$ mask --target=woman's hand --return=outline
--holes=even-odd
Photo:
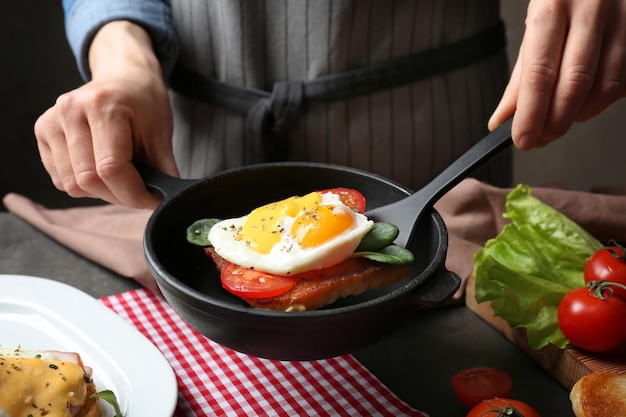
[[[569,130],[573,123],[587,120],[597,115],[614,102],[626,95],[626,0],[530,0],[528,8],[525,33],[511,78],[501,101],[489,122],[490,129],[494,129],[507,118],[515,113],[512,129],[513,139],[517,147],[524,150],[542,147],[562,136]]]
[[[84,85],[59,97],[54,106],[47,110],[36,122],[35,131],[41,159],[55,186],[72,196],[98,198],[112,203],[137,208],[154,208],[161,200],[148,192],[131,161],[136,160],[147,163],[171,175],[178,175],[172,152],[172,115],[168,96],[159,64],[154,55],[150,39],[143,29],[129,22],[119,21],[107,24],[98,32],[91,45],[89,56],[92,80]]]

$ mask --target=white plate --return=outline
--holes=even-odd
[[[176,379],[171,367],[160,351],[132,326],[94,298],[75,288],[57,281],[29,276],[0,274],[0,344],[7,347],[20,346],[26,349],[46,349],[79,352],[85,364],[93,368],[96,387],[98,391],[109,389],[115,393],[125,417],[172,417],[176,406],[178,393]],[[114,415],[113,409],[102,400],[103,417],[110,417]]]

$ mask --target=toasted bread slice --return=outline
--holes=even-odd
[[[243,298],[247,303],[256,308],[286,311],[297,311],[316,310],[332,303],[342,297],[360,294],[368,290],[391,284],[400,280],[408,275],[410,268],[376,262],[365,258],[348,258],[343,262],[328,268],[292,275],[296,280],[296,285],[288,292],[278,297],[258,299]],[[221,270],[229,262],[217,254],[213,248],[207,247],[204,252],[215,261],[217,269]]]
[[[96,389],[95,385],[91,379],[87,386],[87,399],[84,405],[73,410],[72,417],[101,417],[102,413],[98,400],[94,395],[96,393]]]
[[[622,374],[613,372],[596,372],[585,376],[578,380],[574,385],[570,393],[570,399],[572,403],[572,409],[577,417],[621,417],[626,416],[626,374]]]

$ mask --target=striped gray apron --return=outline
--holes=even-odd
[[[439,172],[486,132],[486,122],[505,85],[508,69],[504,52],[505,38],[497,1],[487,0],[280,0],[172,0],[173,18],[182,48],[179,63],[170,81],[175,119],[174,145],[176,157],[183,177],[198,177],[249,163],[278,160],[306,160],[346,165],[378,173],[414,189],[418,188]],[[511,159],[509,153],[500,156],[479,172],[477,177],[497,185],[511,185]]]

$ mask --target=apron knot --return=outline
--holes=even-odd
[[[238,112],[246,115],[245,129],[246,141],[244,159],[246,164],[286,160],[289,154],[288,131],[307,102],[330,102],[347,99],[408,84],[439,75],[476,63],[495,55],[504,53],[506,42],[504,22],[500,20],[491,27],[461,40],[432,49],[341,72],[324,75],[308,81],[283,81],[275,83],[271,94],[266,91],[223,82],[206,76],[179,65],[168,82],[173,90],[197,100]]]
[[[303,103],[304,95],[304,81],[282,81],[274,84],[272,94],[268,97],[259,99],[248,112],[246,118],[246,138],[248,142],[247,163],[258,163],[285,160],[288,154],[289,140],[288,131],[297,118]]]

